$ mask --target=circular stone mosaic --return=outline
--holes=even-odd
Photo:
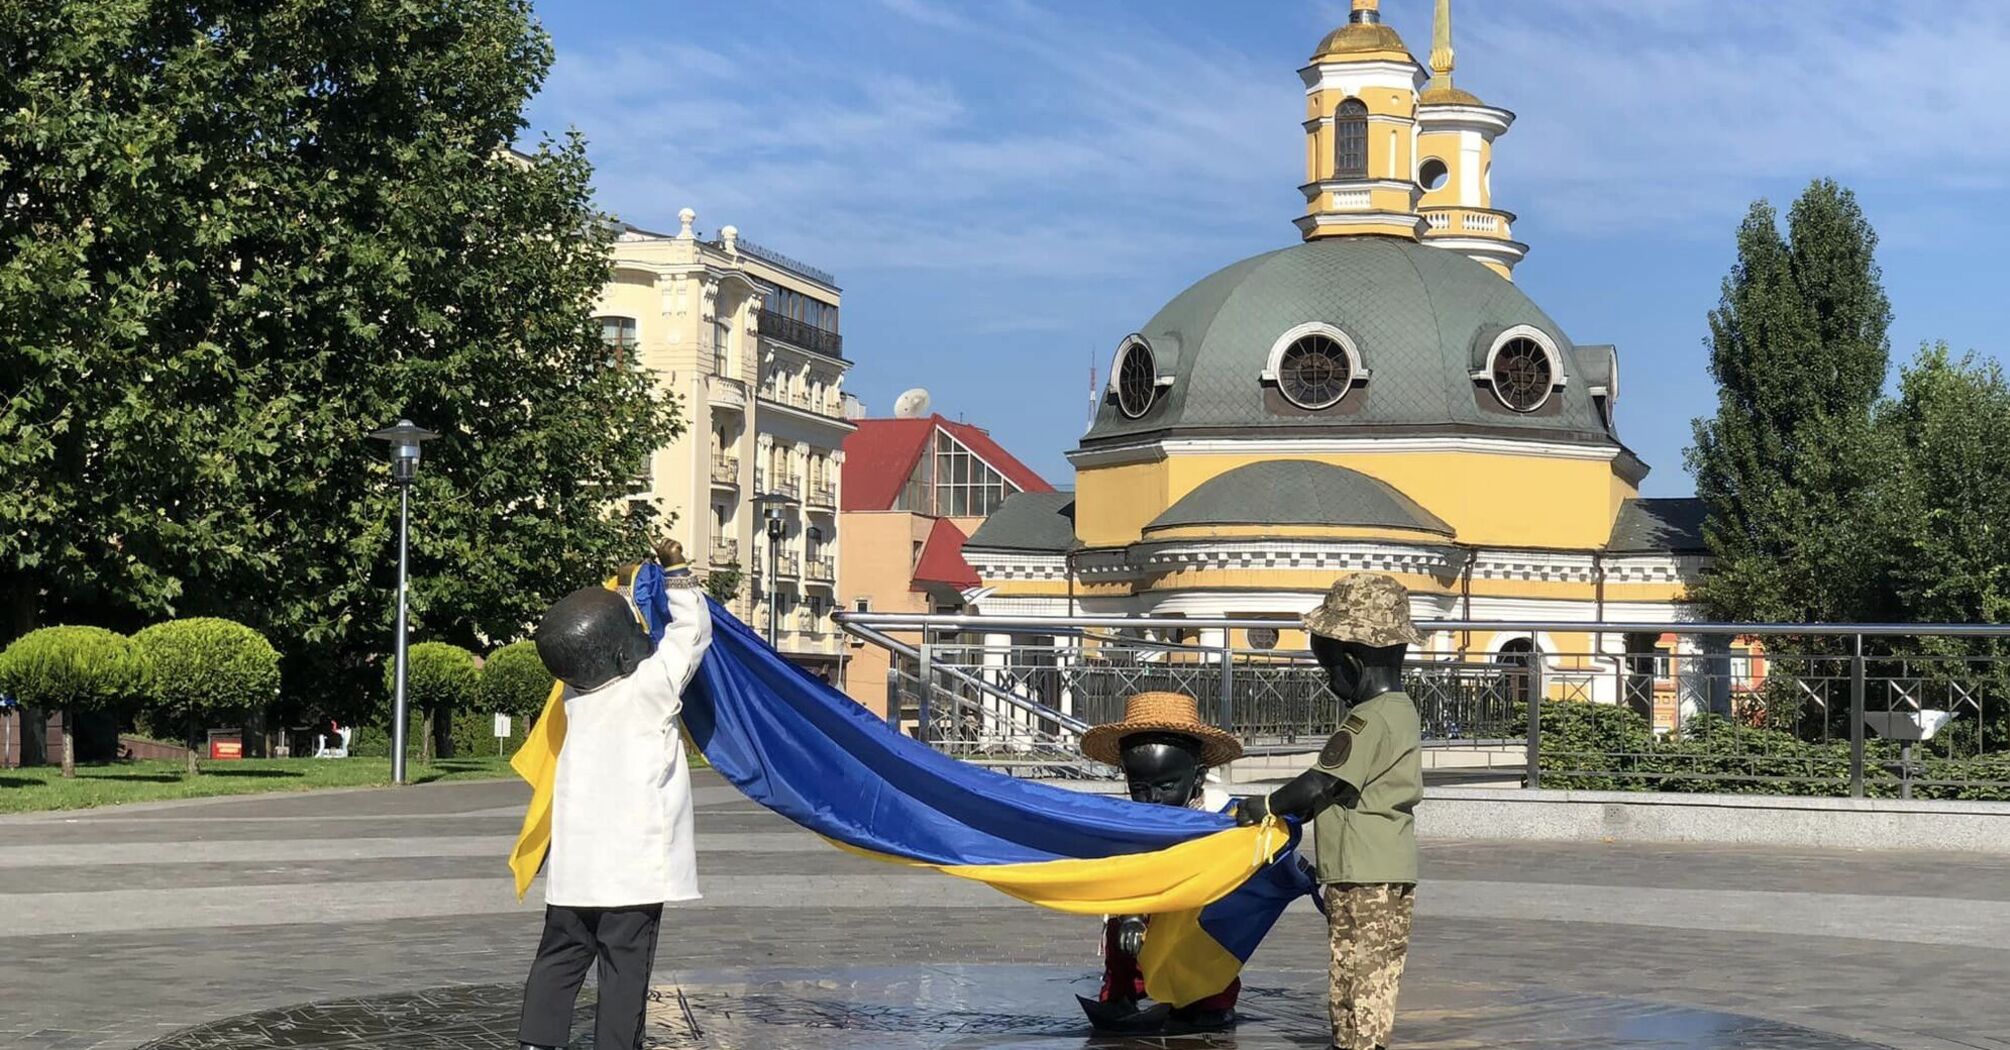
[[[944,966],[821,971],[662,972],[651,998],[646,1050],[1216,1050],[1317,1050],[1328,1045],[1323,974],[1271,971],[1247,974],[1240,1009],[1244,1021],[1233,1033],[1144,1039],[1095,1036],[1073,1000],[1076,992],[1093,992],[1096,975],[1023,966]],[[1778,1022],[1631,1000],[1545,991],[1426,985],[1404,995],[1397,1036],[1406,1050],[1890,1050]],[[199,1026],[144,1045],[149,1050],[515,1050],[519,985],[468,986],[319,1002],[249,1014]],[[575,1015],[573,1049],[591,1048],[591,993]]]

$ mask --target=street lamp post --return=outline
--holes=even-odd
[[[385,441],[390,447],[392,477],[400,492],[399,552],[394,669],[394,702],[392,736],[392,783],[398,785],[406,784],[406,758],[408,713],[406,692],[407,680],[407,620],[409,491],[421,458],[421,444],[439,435],[416,426],[409,419],[400,419],[397,425],[371,433],[370,438]]]
[[[761,508],[768,540],[767,579],[768,614],[767,619],[767,641],[772,649],[777,646],[777,616],[779,592],[779,549],[786,527],[784,506],[788,503],[788,497],[777,492],[756,496],[753,502]]]

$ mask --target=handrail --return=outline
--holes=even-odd
[[[1990,637],[2010,637],[2010,624],[1894,623],[1757,623],[1641,621],[1444,620],[1416,620],[1415,625],[1420,632],[1453,631],[1620,633],[1663,633],[1705,635],[1762,635]],[[1054,633],[1053,628],[1127,628],[1236,629],[1294,627],[1294,622],[1260,618],[1140,617],[1112,616],[997,616],[954,614],[908,614],[888,612],[840,612],[833,617],[842,625],[887,630],[965,630],[1007,634],[1016,629]]]
[[[1090,723],[1015,695],[954,668],[932,663],[933,672],[971,687],[1037,718],[1050,721],[1071,732],[1083,732],[1090,728]],[[867,625],[854,625],[843,618],[846,614],[834,612],[833,616],[848,633],[910,659],[921,660],[920,649],[883,634]]]

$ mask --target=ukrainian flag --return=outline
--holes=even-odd
[[[714,603],[714,639],[684,700],[684,727],[713,767],[747,796],[852,853],[975,880],[1039,906],[1085,915],[1144,914],[1155,916],[1140,962],[1152,998],[1179,1006],[1218,992],[1234,978],[1287,905],[1316,888],[1295,857],[1300,830],[1283,822],[1239,829],[1223,814],[1136,803],[1024,781],[958,761],[898,732],[844,695],[781,658],[746,627]],[[512,764],[537,790],[512,862],[521,897],[540,864],[549,839],[550,788],[563,735],[563,708],[555,696]]]

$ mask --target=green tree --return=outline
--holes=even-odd
[[[535,718],[541,711],[548,698],[554,679],[544,666],[532,641],[520,641],[500,648],[489,656],[482,667],[479,689],[479,701],[485,712],[506,714],[516,718]]]
[[[422,712],[421,742],[421,761],[430,764],[438,752],[438,743],[450,724],[454,710],[470,706],[478,696],[480,674],[474,654],[465,648],[444,642],[425,642],[409,647],[408,654],[407,700],[410,708]],[[387,664],[384,675],[385,711],[391,711],[395,687],[395,667]]]
[[[16,639],[0,654],[0,689],[14,696],[26,708],[62,712],[62,776],[75,777],[74,716],[81,712],[117,710],[146,687],[147,667],[130,639],[105,629],[87,626],[59,626],[39,629]]]
[[[1890,551],[1887,584],[1897,617],[1908,622],[2006,622],[2010,617],[2010,463],[2002,451],[2010,446],[2010,384],[2000,363],[1970,355],[1954,360],[1944,344],[1926,348],[1901,374],[1898,396],[1882,407],[1878,419],[1888,447],[1897,451],[1886,462],[1886,479],[1878,491],[1875,538]],[[1914,644],[1931,659],[1915,663],[1915,672],[1941,678],[1958,677],[1973,685],[1983,681],[1994,696],[2010,689],[2010,648],[1999,640],[1922,638]],[[1985,726],[1987,740],[2002,741],[2004,725]]]
[[[221,618],[195,618],[162,622],[135,633],[132,643],[148,666],[149,682],[142,705],[157,723],[185,726],[189,743],[188,773],[196,775],[203,720],[236,716],[265,707],[279,697],[280,681],[280,655],[261,634],[241,624]]]
[[[1715,561],[1696,595],[1714,618],[1772,621],[1844,620],[1873,616],[1882,603],[1876,581],[1884,565],[1865,530],[1879,464],[1872,411],[1887,372],[1889,309],[1874,256],[1876,237],[1849,191],[1825,179],[1812,184],[1791,208],[1784,237],[1769,203],[1755,202],[1738,231],[1738,261],[1724,283],[1720,305],[1710,313],[1710,370],[1719,387],[1716,414],[1696,421],[1689,463],[1709,512],[1705,533]]]
[[[331,713],[361,713],[392,637],[396,496],[365,432],[405,415],[439,432],[413,489],[412,617],[429,637],[465,643],[518,635],[550,602],[645,542],[650,521],[608,510],[680,423],[642,371],[607,368],[591,311],[608,272],[612,225],[590,205],[590,170],[578,137],[509,151],[553,55],[527,0],[432,0],[360,5],[301,0],[75,0],[0,6],[0,308],[0,628],[1,640],[58,617],[125,628],[170,615],[227,615],[280,642],[288,677]]]
[[[703,588],[709,597],[723,605],[729,605],[738,597],[744,578],[741,568],[736,564],[712,569],[704,579]]]

